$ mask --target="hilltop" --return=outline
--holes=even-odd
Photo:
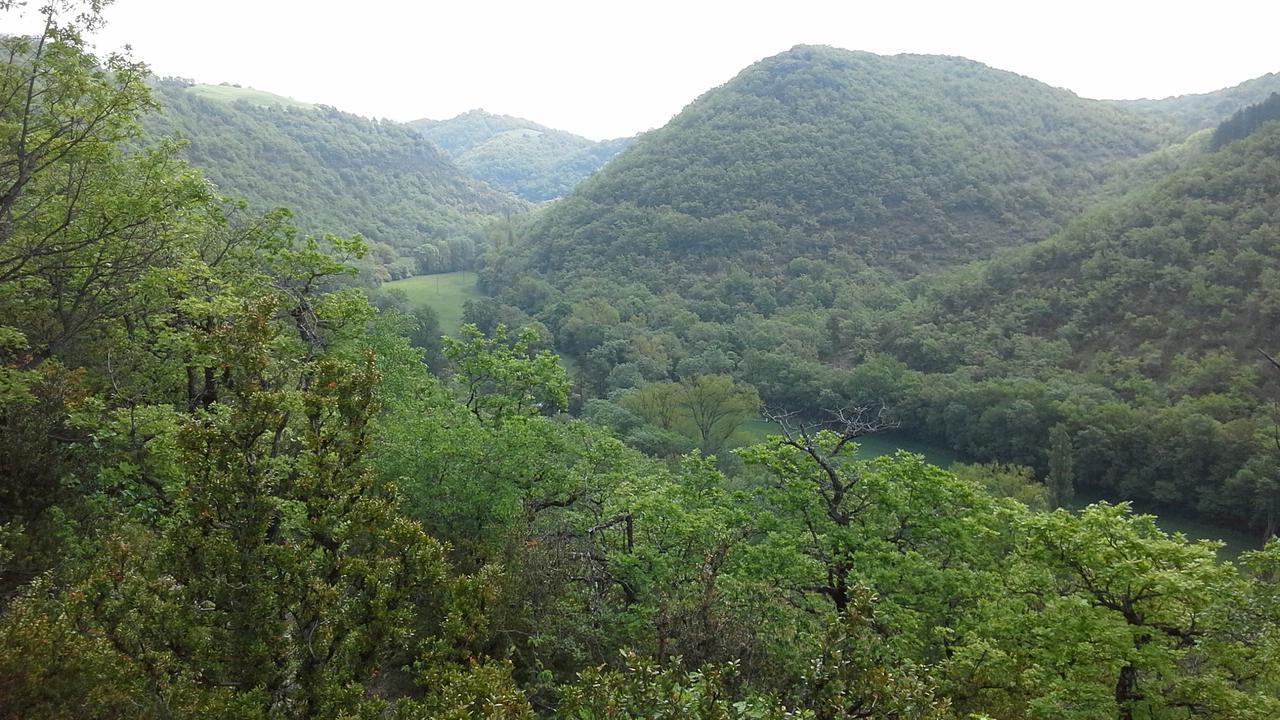
[[[747,270],[766,271],[799,256],[820,257],[837,250],[870,264],[905,273],[989,255],[992,251],[1048,236],[1073,214],[1113,161],[1136,157],[1157,148],[1165,127],[1148,117],[961,58],[916,55],[882,56],[823,47],[801,46],[752,65],[724,85],[705,93],[660,130],[648,133],[560,204],[544,213],[529,232],[530,267],[552,274],[608,261],[650,271],[645,277],[659,283],[697,267],[699,272],[728,258],[751,265]]]

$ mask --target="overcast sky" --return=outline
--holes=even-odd
[[[904,0],[828,2],[789,0],[768,3],[689,0],[610,1],[372,0],[116,0],[98,42],[105,49],[127,44],[159,74],[190,77],[204,83],[233,82],[366,115],[393,119],[444,118],[474,108],[515,115],[595,138],[622,136],[661,125],[700,94],[724,82],[750,63],[804,42],[889,54],[904,52],[962,55],[1095,98],[1155,97],[1209,91],[1280,69],[1280,50],[1274,38],[1280,23],[1280,2],[1263,0],[1199,2],[1061,1],[928,2]]]

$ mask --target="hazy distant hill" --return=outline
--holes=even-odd
[[[563,196],[632,142],[634,138],[595,141],[519,118],[473,110],[447,120],[419,120],[409,123],[435,144],[443,149],[468,173],[496,187],[510,191],[528,200],[539,202]]]
[[[1113,101],[1117,106],[1152,114],[1173,124],[1175,129],[1184,133],[1210,127],[1228,118],[1244,107],[1262,102],[1275,92],[1280,92],[1280,73],[1270,73],[1232,87],[1208,93],[1185,95],[1160,99]]]
[[[531,264],[542,271],[606,267],[606,261],[651,268],[653,282],[667,282],[672,261],[700,267],[731,257],[763,270],[794,257],[841,249],[873,264],[908,271],[986,256],[996,249],[1047,237],[1075,212],[1112,162],[1155,150],[1168,128],[1148,115],[1079,97],[1036,81],[961,58],[911,55],[887,56],[802,45],[752,65],[724,85],[705,93],[662,129],[646,134],[565,200],[545,212],[530,234]]]
[[[399,277],[418,269],[406,251],[461,235],[475,235],[486,217],[523,208],[523,201],[471,179],[407,125],[363,118],[323,106],[314,106],[252,89],[161,81],[156,91],[164,110],[148,122],[152,133],[178,136],[190,141],[185,154],[222,192],[247,199],[256,207],[289,206],[304,230],[362,234],[374,244],[378,261]]]

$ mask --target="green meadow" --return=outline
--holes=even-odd
[[[382,287],[389,289],[397,289],[405,293],[412,304],[431,307],[439,316],[441,333],[455,335],[462,324],[463,307],[466,301],[484,297],[476,285],[477,274],[468,270],[449,273],[416,276],[386,283]]]
[[[312,108],[314,105],[287,97],[251,88],[222,85],[196,84],[187,89],[188,92],[206,99],[228,102],[243,100],[258,105],[276,105],[300,108]]]

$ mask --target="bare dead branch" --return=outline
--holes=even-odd
[[[1278,369],[1280,369],[1280,361],[1263,350],[1259,348],[1258,351],[1261,354],[1274,366]]]

